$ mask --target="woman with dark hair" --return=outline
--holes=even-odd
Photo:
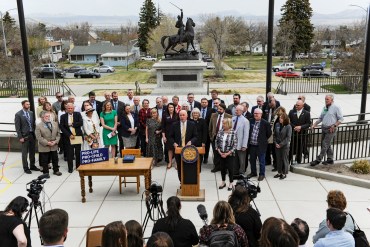
[[[235,223],[235,219],[232,208],[228,202],[224,201],[218,201],[213,210],[213,218],[210,224],[203,226],[200,230],[200,244],[209,246],[210,242],[210,237],[212,233],[221,229],[230,229],[234,232],[236,236],[240,247],[248,247],[248,242],[247,237],[243,229],[239,225]]]
[[[275,124],[274,139],[275,150],[277,161],[277,166],[278,174],[275,175],[274,178],[280,178],[280,180],[285,179],[289,169],[289,151],[292,132],[292,129],[288,115],[286,113],[282,113],[279,117],[279,122]]]
[[[112,157],[116,157],[115,156],[117,141],[117,124],[118,126],[117,112],[113,109],[112,104],[110,101],[106,101],[103,105],[102,111],[100,114],[100,122],[103,128],[102,134],[103,140],[105,147],[111,147],[111,151]]]
[[[152,234],[159,232],[165,232],[169,234],[173,242],[174,246],[179,247],[190,247],[198,244],[199,240],[198,234],[194,225],[190,220],[184,219],[180,216],[181,202],[177,196],[173,196],[167,199],[167,216],[164,218],[158,220],[153,227]]]
[[[123,221],[114,221],[105,226],[102,234],[102,238],[101,247],[128,247],[127,240],[127,232],[125,226],[122,222]]]
[[[152,234],[152,235],[148,240],[146,247],[173,247],[175,246],[171,238],[167,233],[163,232],[158,232],[154,234]]]
[[[125,223],[125,225],[127,233],[127,243],[129,247],[144,247],[143,232],[142,226],[138,222],[134,220],[130,220]]]
[[[228,201],[234,212],[235,222],[242,227],[246,234],[250,247],[259,247],[258,240],[260,237],[261,227],[262,229],[262,223],[260,217],[256,211],[256,210],[251,207],[250,203],[251,199],[246,188],[238,185],[230,196]]]
[[[22,214],[27,211],[29,205],[28,201],[25,197],[19,196],[11,201],[7,206],[4,211],[0,213],[0,246],[13,247],[22,247],[31,246],[30,233],[25,223],[22,219]]]
[[[124,110],[122,115],[121,124],[122,135],[124,147],[127,149],[131,149],[135,148],[137,140],[138,130],[139,123],[136,115],[132,112],[131,111],[131,106],[129,105],[125,105]]]
[[[152,108],[150,111],[150,115],[151,117],[146,120],[146,126],[145,133],[147,146],[147,152],[146,150],[147,157],[153,157],[153,161],[155,166],[163,159],[163,155],[162,136],[162,129],[161,120],[159,117],[158,112],[156,108]]]
[[[169,162],[166,169],[170,169],[172,166],[172,161],[174,157],[174,147],[173,145],[174,143],[170,141],[170,134],[172,127],[175,122],[179,121],[178,115],[175,110],[175,106],[172,102],[167,105],[167,110],[162,116],[162,135],[163,141],[165,144],[166,149],[168,150],[168,154]]]
[[[266,219],[262,226],[261,237],[259,243],[261,247],[298,247],[299,243],[299,239],[298,235],[294,229],[286,222],[284,220],[273,217],[269,217],[271,218]]]

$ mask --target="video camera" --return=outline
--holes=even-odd
[[[161,185],[156,182],[154,182],[150,185],[149,190],[149,192],[153,194],[157,194],[163,192],[163,189]]]
[[[37,201],[39,200],[40,194],[43,189],[43,184],[47,181],[45,180],[48,176],[48,174],[42,174],[44,175],[40,175],[37,179],[35,179],[28,183],[26,185],[26,189],[28,192],[27,196],[32,199],[32,201],[38,202]],[[29,186],[29,188],[27,188],[28,184]]]
[[[252,199],[256,198],[258,193],[262,192],[258,184],[257,187],[250,179],[243,174],[241,174],[237,176],[233,176],[238,180],[236,184],[236,186],[242,186],[246,188],[248,192],[249,197]]]

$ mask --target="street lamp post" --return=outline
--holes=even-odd
[[[365,25],[365,30],[366,30],[368,23],[368,19],[369,19],[368,15],[369,11],[369,7],[366,9],[358,5],[351,4],[348,6],[357,7],[365,11],[366,12]],[[366,36],[366,31],[363,33],[365,33],[364,38],[364,49],[365,51],[367,37]]]
[[[5,33],[4,25],[3,20],[3,12],[0,11],[1,22],[2,28],[3,37],[4,47],[4,51],[6,59],[8,57],[7,52],[6,38]],[[18,8],[11,8],[13,9],[6,10],[5,13],[9,12],[9,11],[17,9]]]

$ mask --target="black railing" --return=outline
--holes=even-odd
[[[72,91],[64,81],[64,80],[61,81],[57,79],[37,79],[32,81],[33,92],[34,96],[42,96],[40,95],[49,96],[54,96],[58,92],[62,92],[66,95],[74,94]],[[25,80],[17,80],[9,79],[1,80],[0,78],[0,97],[27,97],[28,93],[27,88],[27,84]]]

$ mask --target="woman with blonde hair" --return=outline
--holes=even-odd
[[[38,99],[38,106],[36,110],[36,117],[39,118],[40,118],[41,113],[43,110],[43,106],[46,101],[47,103],[47,99],[46,96],[40,96]]]
[[[156,108],[152,108],[150,112],[151,118],[146,119],[146,129],[145,136],[146,134],[147,152],[146,150],[147,157],[154,157],[153,161],[155,166],[163,159],[163,155],[162,136],[162,128],[161,119],[160,119]]]
[[[248,242],[247,237],[243,229],[237,224],[235,222],[233,211],[229,203],[225,201],[218,201],[213,210],[213,218],[210,224],[203,226],[200,230],[200,244],[209,246],[211,241],[212,241],[211,236],[212,233],[219,230],[220,228],[229,230],[234,231],[238,242],[238,246],[243,247],[248,247]]]

